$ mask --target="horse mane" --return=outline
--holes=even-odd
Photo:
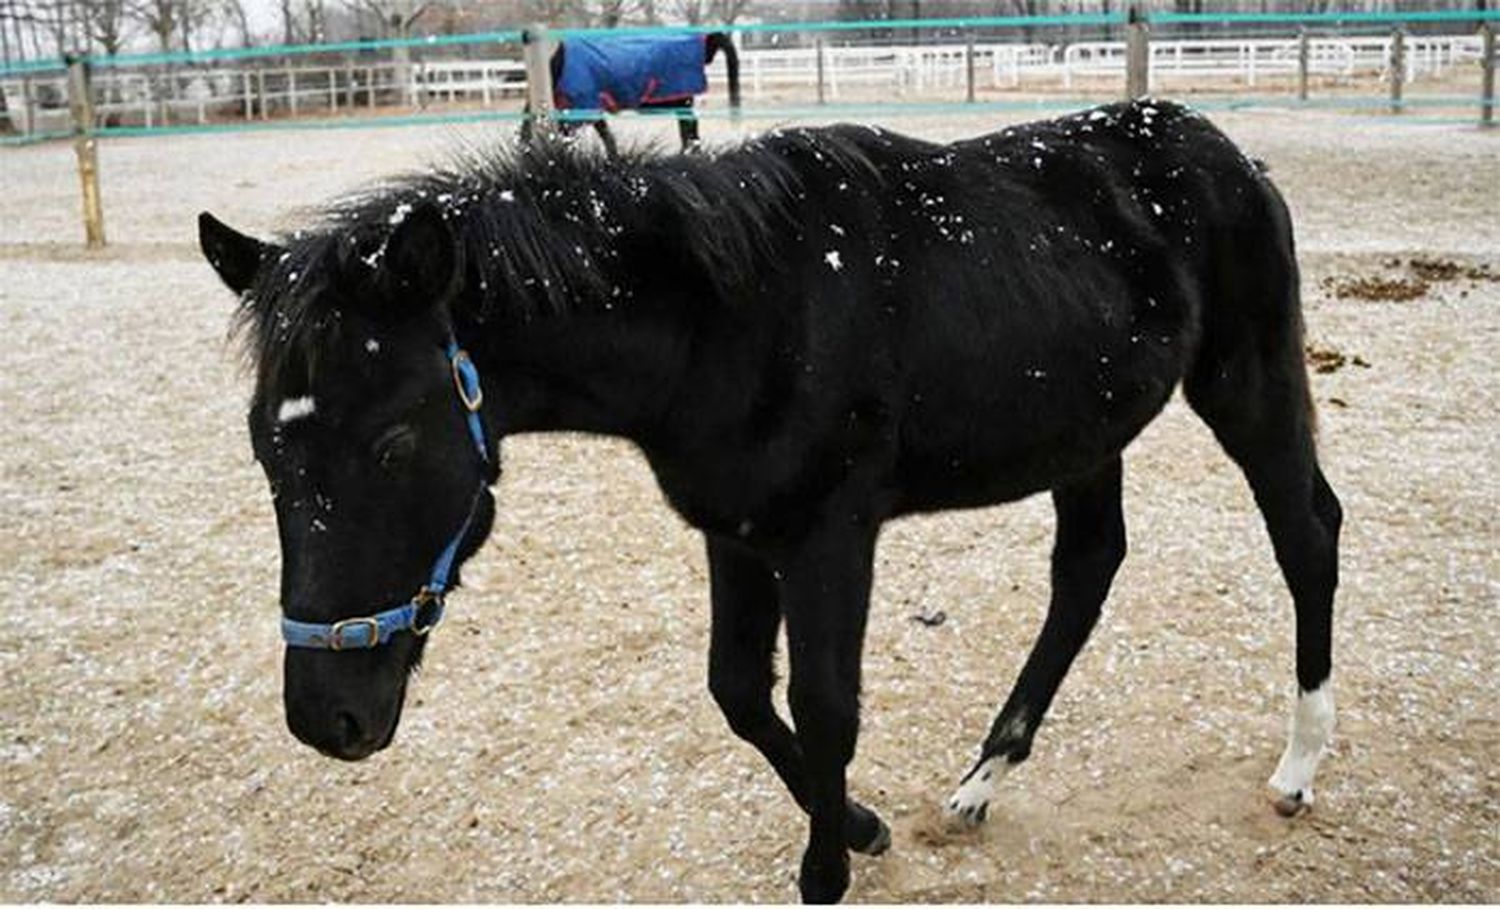
[[[684,282],[705,285],[718,303],[731,304],[752,299],[779,239],[795,233],[799,203],[806,198],[803,171],[835,169],[866,184],[879,178],[857,144],[843,131],[779,130],[707,153],[665,154],[651,146],[632,147],[613,159],[564,137],[459,150],[445,166],[376,183],[311,211],[311,226],[282,236],[243,303],[237,325],[246,338],[247,353],[263,374],[281,372],[292,357],[313,363],[337,323],[339,306],[359,306],[357,288],[378,269],[395,226],[419,208],[436,207],[456,240],[463,269],[463,291],[453,303],[453,317],[483,321],[501,315],[525,320],[566,315],[579,308],[628,301],[640,273],[656,267],[678,267]]]

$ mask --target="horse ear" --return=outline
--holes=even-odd
[[[396,211],[399,219],[386,244],[385,262],[395,291],[402,296],[415,295],[423,301],[443,302],[452,294],[459,269],[459,247],[451,227],[439,207],[432,205],[403,206]]]
[[[275,251],[275,247],[238,232],[224,224],[207,212],[201,212],[198,219],[200,247],[205,257],[228,287],[239,295],[251,288],[262,262]]]

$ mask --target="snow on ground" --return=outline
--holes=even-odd
[[[110,140],[101,150],[110,251],[83,256],[71,149],[63,145],[0,150],[0,405],[0,562],[11,615],[0,627],[0,901],[790,900],[805,826],[768,767],[725,729],[705,690],[706,575],[699,541],[664,505],[642,460],[621,443],[565,436],[510,440],[498,525],[434,640],[393,747],[360,765],[334,764],[294,742],[282,724],[275,597],[278,559],[270,501],[249,450],[242,417],[249,384],[226,337],[231,301],[191,245],[201,208],[253,232],[296,224],[294,208],[502,131],[490,126]],[[1261,787],[1278,757],[1292,692],[1292,610],[1246,488],[1205,428],[1177,400],[1127,453],[1126,506],[1132,545],[1101,624],[1063,689],[1027,765],[1006,779],[981,834],[950,835],[934,809],[964,770],[1038,629],[1046,598],[1051,516],[1044,496],[1014,506],[900,521],[883,537],[867,652],[864,726],[851,789],[892,822],[896,843],[884,858],[855,857],[852,900],[1494,901],[1500,898],[1500,623],[1500,479],[1495,414],[1500,411],[1500,282],[1442,279],[1409,303],[1337,299],[1324,279],[1408,276],[1414,253],[1500,270],[1500,134],[1363,117],[1260,111],[1214,117],[1253,155],[1268,161],[1297,218],[1310,342],[1369,363],[1314,376],[1324,463],[1347,511],[1335,654],[1340,721],[1313,812],[1290,822],[1275,816]],[[973,135],[1000,120],[946,117],[883,120],[888,127],[937,139]],[[908,618],[941,607],[950,619],[933,629]],[[626,132],[666,135],[670,125],[625,123]]]

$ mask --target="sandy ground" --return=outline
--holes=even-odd
[[[0,630],[0,900],[326,901],[791,900],[804,823],[761,758],[729,735],[705,691],[706,581],[700,542],[664,505],[642,460],[621,443],[566,436],[510,440],[496,534],[473,562],[412,694],[395,746],[362,765],[335,764],[296,744],[282,725],[275,595],[278,557],[270,503],[242,427],[248,384],[226,339],[230,299],[192,249],[193,216],[203,207],[253,231],[295,223],[294,207],[483,137],[480,130],[383,130],[109,141],[101,152],[111,251],[79,255],[76,182],[66,146],[0,150],[0,391],[6,442],[0,450],[0,569],[10,606]],[[966,765],[1024,657],[1044,611],[1052,518],[1046,500],[897,522],[883,536],[867,652],[864,727],[851,787],[893,824],[894,849],[855,863],[851,900],[1500,901],[1500,477],[1499,282],[1463,278],[1439,281],[1408,303],[1339,299],[1331,289],[1347,278],[1406,276],[1415,252],[1500,270],[1500,134],[1332,115],[1260,113],[1217,118],[1253,154],[1269,161],[1298,218],[1310,342],[1368,363],[1314,376],[1325,467],[1347,510],[1335,653],[1340,725],[1311,813],[1289,822],[1274,815],[1262,787],[1279,754],[1292,686],[1292,610],[1246,488],[1205,428],[1176,400],[1127,453],[1126,506],[1132,545],[1099,629],[1074,668],[1025,767],[1009,777],[980,834],[945,834],[935,809]],[[976,134],[992,123],[927,117],[886,123],[933,138]],[[941,607],[950,619],[933,629],[908,617]]]

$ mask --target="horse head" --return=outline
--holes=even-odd
[[[201,250],[227,286],[241,296],[240,318],[257,376],[247,420],[254,453],[270,485],[280,538],[286,720],[295,737],[330,756],[357,761],[390,744],[399,720],[409,675],[422,658],[425,635],[442,617],[443,595],[455,580],[457,566],[477,549],[489,531],[495,506],[488,487],[498,478],[498,444],[481,415],[478,373],[454,339],[450,306],[458,290],[463,258],[439,207],[404,205],[378,220],[337,225],[272,244],[238,233],[205,213],[199,220]]]

